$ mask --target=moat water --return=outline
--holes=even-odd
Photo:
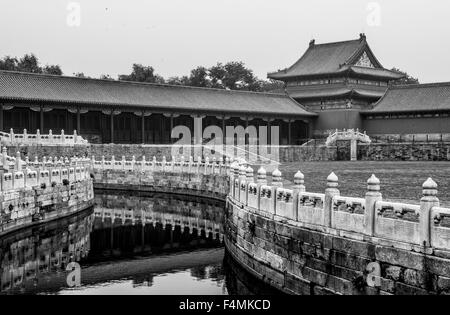
[[[148,195],[96,192],[96,204],[94,208],[65,219],[5,236],[0,239],[0,294],[147,294],[182,294],[205,295],[248,294],[272,294],[276,293],[248,275],[234,263],[225,252],[223,244],[223,228],[224,202],[196,198],[157,194]]]

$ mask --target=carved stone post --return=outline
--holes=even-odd
[[[293,190],[299,192],[305,192],[306,190],[306,188],[304,184],[304,174],[300,171],[298,171],[294,176],[294,183]]]
[[[352,138],[350,142],[350,149],[351,161],[357,161],[357,142],[356,138]]]
[[[249,165],[246,169],[246,176],[245,193],[245,205],[248,205],[248,188],[249,184],[254,182],[254,170]]]
[[[327,181],[327,187],[325,191],[324,210],[324,225],[327,227],[331,227],[332,225],[333,198],[340,195],[340,193],[338,189],[338,178],[334,172],[333,172],[328,176]]]
[[[277,196],[277,192],[278,188],[282,188],[283,187],[283,183],[282,174],[278,169],[275,169],[272,174],[272,188],[273,204],[274,214],[276,215],[278,210],[276,207]]]
[[[437,199],[438,188],[437,184],[430,177],[423,185],[423,196],[420,201],[420,215],[419,219],[420,229],[420,242],[423,246],[428,247],[430,246],[431,240],[430,230],[431,210],[434,207],[439,207],[440,203],[438,197]]]
[[[254,172],[253,167],[252,169],[249,165],[246,170],[246,179],[247,183],[253,183],[254,181]]]
[[[300,171],[298,171],[294,176],[293,197],[293,208],[294,218],[297,222],[298,218],[298,204],[299,194],[305,192],[306,188],[304,184],[304,174]]]
[[[266,170],[261,166],[259,170],[258,169],[257,179],[257,183],[263,185],[267,184],[266,174]]]
[[[367,187],[368,190],[365,197],[365,203],[364,226],[364,230],[366,235],[372,236],[374,235],[375,227],[375,217],[376,215],[375,210],[376,202],[382,201],[382,195],[380,192],[380,180],[373,174],[367,181],[368,186]]]

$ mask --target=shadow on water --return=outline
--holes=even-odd
[[[28,229],[0,238],[0,294],[200,294],[204,295],[237,294],[274,294],[262,285],[255,286],[251,277],[230,261],[223,248],[223,202],[192,197],[158,194],[135,194],[100,191],[96,191],[95,207],[74,216],[50,223],[44,226]],[[72,287],[73,274],[65,268],[72,262],[78,262],[81,268],[79,275],[81,286]]]

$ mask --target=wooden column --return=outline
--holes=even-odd
[[[249,146],[250,134],[248,134],[249,118],[247,115],[245,118],[245,133],[244,138],[245,136],[245,143],[244,141],[245,146],[245,150],[246,150],[250,149],[246,146]]]
[[[291,130],[292,124],[292,120],[289,119],[288,124],[288,145],[292,145],[292,139]]]
[[[171,113],[170,118],[170,131],[169,135],[170,139],[170,143],[173,144],[172,133],[172,132],[174,125],[174,117]]]
[[[80,114],[80,108],[77,108],[76,118],[76,122],[77,134],[81,134],[81,129]]]
[[[267,144],[270,145],[271,145],[271,121],[270,117],[267,121]]]
[[[46,133],[44,131],[44,110],[42,105],[40,108],[40,133],[42,134]]]
[[[110,127],[111,134],[111,138],[110,142],[113,143],[114,143],[114,111],[112,109],[110,116],[111,129]]]
[[[146,143],[145,142],[145,113],[143,110],[141,118],[141,136],[142,144]]]
[[[3,105],[0,105],[0,131],[4,131],[4,120],[3,109]]]
[[[164,136],[165,122],[165,118],[166,118],[163,114],[162,116],[159,127],[159,135],[160,143],[158,144],[164,144],[165,141]]]
[[[223,136],[222,134],[223,138],[223,144],[226,145],[226,128],[225,123],[226,117],[224,116],[222,116],[222,130]]]

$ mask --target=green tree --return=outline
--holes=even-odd
[[[24,72],[35,73],[42,73],[42,69],[39,65],[39,61],[37,57],[33,54],[26,54],[19,60],[18,65],[18,71]]]
[[[224,65],[220,63],[214,66],[209,69],[209,74],[212,83],[212,87],[220,88],[224,88],[234,90],[238,90],[259,91],[261,87],[260,84],[260,80],[254,75],[252,70],[248,69],[243,62],[229,62]]]
[[[189,78],[186,76],[179,77],[175,76],[176,77],[172,77],[167,80],[166,83],[172,85],[178,85],[189,86],[190,84]]]
[[[268,80],[261,80],[259,84],[260,84],[260,91],[263,92],[283,93],[284,93],[285,89],[285,85],[284,82],[270,79]]]
[[[47,66],[43,67],[42,72],[46,74],[57,75],[62,75],[63,73],[61,67],[58,65],[45,65]]]
[[[226,74],[226,70],[223,64],[221,63],[216,63],[218,64],[209,68],[209,75],[211,83],[211,87],[215,88],[219,88],[223,89],[226,88],[223,82],[224,77],[225,79]]]
[[[6,56],[2,59],[0,59],[0,70],[14,71],[18,71],[18,59],[15,57]]]
[[[392,85],[405,85],[418,84],[420,83],[418,78],[415,78],[410,75],[406,72],[394,67],[392,70],[393,71],[404,75],[404,78],[394,81],[391,82]]]
[[[156,74],[154,68],[150,66],[144,66],[140,64],[133,64],[132,71],[130,75],[119,75],[119,80],[128,81],[142,82],[153,83],[164,83],[165,81],[163,77]]]
[[[211,83],[209,77],[209,72],[207,68],[202,66],[200,66],[190,71],[192,72],[190,74],[190,75],[187,81],[188,85],[198,87],[210,87]]]
[[[74,78],[75,77],[82,78],[89,78],[91,77],[87,76],[82,72],[75,72],[77,73],[73,73]]]
[[[99,78],[99,79],[104,80],[115,80],[108,74],[101,74]]]

